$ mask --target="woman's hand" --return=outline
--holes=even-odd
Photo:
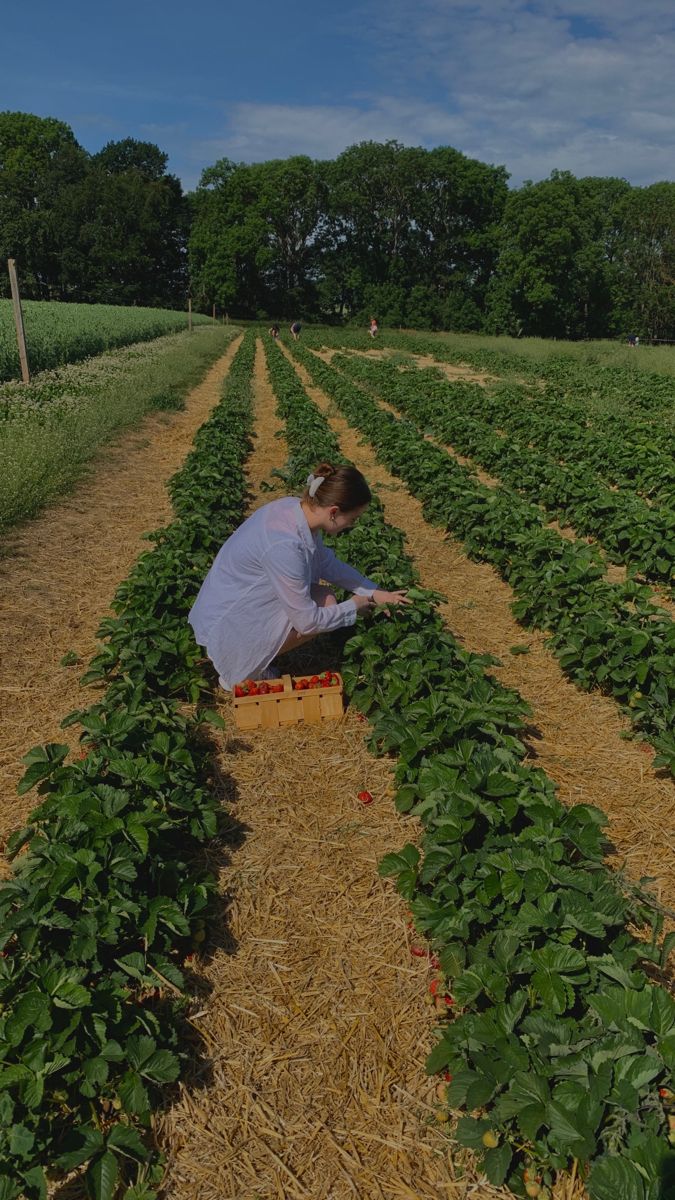
[[[374,608],[374,602],[372,598],[373,597],[355,594],[351,598],[355,606],[357,612],[357,616],[366,612]]]
[[[406,590],[387,591],[380,589],[375,589],[371,596],[353,595],[352,599],[357,609],[357,614],[372,610],[377,606],[389,606],[406,605],[414,603],[407,595]],[[387,616],[390,615],[388,607],[384,607],[383,610]]]
[[[408,597],[405,589],[393,591],[388,591],[377,589],[372,593],[372,600],[377,605],[391,605],[410,604],[414,602]]]

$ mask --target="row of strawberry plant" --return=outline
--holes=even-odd
[[[582,460],[597,471],[600,477],[613,485],[636,488],[644,495],[667,503],[671,501],[675,484],[675,434],[660,418],[661,411],[671,409],[673,397],[673,382],[663,376],[619,368],[601,368],[594,371],[564,359],[523,369],[522,363],[517,371],[528,386],[511,381],[490,387],[491,400],[485,403],[485,389],[480,389],[487,412],[494,408],[494,420],[499,427],[520,433],[530,442],[568,462]],[[438,361],[467,362],[484,369],[487,364],[482,361],[485,352],[463,355],[455,351],[449,353],[427,339],[419,352],[429,353]],[[642,405],[634,403],[637,387],[643,400]],[[655,412],[650,416],[648,411],[653,397]]]
[[[477,415],[551,456],[555,461],[570,464],[580,460],[597,474],[599,480],[645,497],[653,504],[671,504],[675,485],[675,436],[664,423],[647,421],[641,417],[619,417],[612,412],[590,424],[587,402],[552,396],[549,391],[529,390],[518,384],[500,383],[467,396],[467,412]]]
[[[661,413],[670,411],[675,397],[675,382],[671,375],[648,370],[635,362],[631,366],[595,363],[564,353],[543,355],[538,360],[519,354],[470,345],[465,342],[459,347],[454,347],[440,339],[423,335],[386,331],[386,345],[408,353],[429,355],[437,360],[454,364],[464,363],[500,377],[518,377],[527,383],[543,389],[550,401],[567,401],[584,405],[588,416],[593,420],[606,414],[614,419],[631,421],[638,412],[644,419],[655,418]]]
[[[592,470],[583,462],[562,465],[524,443],[497,431],[477,415],[486,396],[475,384],[451,383],[429,372],[412,369],[401,371],[395,365],[344,355],[334,359],[332,365],[396,407],[416,424],[461,452],[565,523],[574,525],[578,533],[597,538],[611,561],[625,563],[634,571],[653,581],[671,583],[675,567],[675,513],[650,508],[645,502],[630,494],[616,492],[602,486]],[[549,417],[549,424],[554,425],[557,419]]]
[[[605,565],[596,548],[565,539],[545,525],[541,509],[503,488],[486,488],[448,454],[425,439],[413,424],[381,409],[368,394],[310,352],[294,344],[293,351],[317,381],[373,444],[380,459],[424,502],[426,518],[461,537],[469,555],[493,563],[517,594],[512,611],[525,625],[548,630],[550,644],[567,674],[586,690],[597,686],[627,706],[636,728],[646,733],[659,752],[656,763],[675,771],[675,673],[671,654],[675,645],[675,623],[651,603],[649,589],[630,581],[623,585],[610,584],[604,577]]]
[[[669,1151],[666,1088],[675,1058],[675,1004],[665,990],[652,985],[640,964],[665,961],[670,943],[657,949],[658,918],[649,944],[637,944],[626,930],[626,921],[646,921],[650,906],[626,895],[619,879],[602,864],[604,815],[589,804],[565,809],[544,772],[523,764],[525,748],[520,738],[528,711],[521,699],[484,672],[491,660],[462,650],[443,626],[431,593],[417,590],[414,605],[358,629],[346,644],[343,671],[350,698],[372,721],[371,750],[398,756],[396,808],[417,815],[425,828],[420,851],[411,844],[382,860],[381,874],[395,876],[439,975],[432,990],[451,999],[427,1068],[448,1078],[442,1103],[464,1113],[455,1137],[476,1151],[491,1182],[523,1195],[532,1180],[544,1200],[555,1174],[579,1159],[593,1200],[655,1200]],[[272,381],[286,422],[294,483],[300,486],[315,458],[338,446],[276,347],[269,352]],[[401,533],[385,524],[377,503],[363,524],[341,538],[349,560],[390,583],[414,582],[415,570],[401,551]]]
[[[515,369],[529,387],[512,380],[475,389],[479,415],[564,461],[584,460],[606,483],[639,490],[641,494],[659,502],[671,503],[675,484],[675,434],[659,418],[658,411],[651,419],[628,403],[626,411],[617,411],[617,402],[631,397],[636,375],[649,392],[656,386],[661,408],[672,404],[672,384],[661,377],[619,369],[606,403],[609,411],[593,411],[592,400],[596,404],[606,385],[603,367],[598,377],[586,367],[561,384],[558,370],[510,354],[478,349],[455,349],[438,339],[385,330],[382,344],[410,355],[423,354],[456,365],[470,365],[500,377],[511,376]],[[363,334],[312,330],[307,343],[317,348],[324,343],[336,349],[347,347],[362,350],[372,346],[372,340]]]
[[[221,805],[211,786],[210,750],[203,729],[209,710],[185,711],[185,701],[198,702],[207,684],[185,617],[210,557],[241,519],[248,493],[242,465],[251,447],[250,385],[255,340],[250,336],[237,353],[221,405],[195,438],[195,446],[172,485],[176,521],[152,536],[155,548],[143,555],[114,599],[115,616],[104,622],[99,634],[107,642],[84,679],[108,684],[100,701],[63,721],[82,726],[82,756],[68,763],[68,746],[51,744],[30,751],[20,792],[37,785],[43,799],[8,848],[16,860],[13,878],[0,888],[0,1112],[0,1197],[45,1198],[49,1174],[85,1169],[87,1193],[97,1200],[150,1200],[162,1171],[149,1136],[151,1113],[165,1085],[178,1079],[187,1055],[182,1041],[190,997],[182,960],[202,939],[215,880],[202,864],[203,845],[225,827]]]

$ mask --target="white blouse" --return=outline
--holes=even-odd
[[[324,546],[320,533],[312,534],[298,498],[289,497],[273,501],[254,512],[221,547],[188,616],[198,644],[203,646],[227,688],[248,677],[254,677],[272,661],[293,629],[302,635],[324,632],[355,623],[356,607],[352,598],[330,607],[319,607],[311,597],[310,587],[322,580],[360,595],[371,595],[378,585],[338,559],[332,551]]]

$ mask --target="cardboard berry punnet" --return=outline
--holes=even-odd
[[[317,675],[292,677],[288,675],[267,681],[246,680],[235,686],[233,693],[233,709],[235,723],[238,729],[273,728],[302,721],[318,723],[325,719],[337,719],[343,715],[343,680],[338,673],[327,671]]]

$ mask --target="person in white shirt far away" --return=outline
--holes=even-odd
[[[273,659],[322,633],[354,624],[356,617],[377,605],[394,605],[411,603],[404,590],[386,591],[341,560],[323,544],[321,533],[339,534],[351,528],[366,509],[372,497],[365,478],[355,467],[321,463],[309,477],[302,498],[288,497],[267,503],[249,516],[219,550],[188,617],[198,644],[205,648],[218,673],[220,685],[229,690],[246,678],[262,678]],[[339,604],[331,589],[321,585],[320,580],[353,593]]]

